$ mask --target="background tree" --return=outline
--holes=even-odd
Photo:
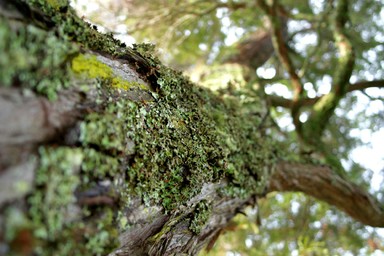
[[[383,93],[381,89],[384,84],[382,66],[383,23],[381,10],[383,2],[377,1],[299,1],[246,1],[113,1],[101,6],[110,9],[122,19],[126,18],[125,29],[139,41],[145,40],[156,43],[163,53],[163,60],[175,67],[184,70],[200,83],[214,89],[230,86],[241,86],[251,90],[261,90],[268,100],[271,113],[279,126],[274,127],[280,140],[285,142],[286,147],[294,152],[288,159],[325,163],[337,170],[339,174],[368,189],[372,174],[350,158],[352,150],[363,143],[360,137],[355,135],[358,129],[369,129],[373,132],[380,131],[383,123]],[[299,247],[299,239],[304,239],[323,242],[322,247],[332,254],[339,253],[343,250],[359,253],[377,248],[369,242],[375,240],[375,231],[351,222],[332,208],[298,194],[278,196],[279,200],[261,200],[261,212],[265,223],[260,236],[254,235],[254,229],[247,235],[259,252],[263,241],[268,241],[267,252],[273,251],[273,240],[278,246],[284,239],[287,250]],[[91,12],[86,15],[96,23],[106,24],[112,31],[117,31],[116,23],[121,27],[121,22],[109,23]],[[289,228],[294,234],[289,242],[284,232],[274,231],[283,229]],[[244,68],[241,72],[227,63],[238,64]],[[278,227],[272,225],[276,218],[282,220]],[[376,182],[375,194],[382,198]],[[273,217],[265,218],[272,214],[271,207],[277,203],[281,207],[273,206]],[[339,221],[330,228],[331,219]],[[282,221],[287,216],[292,216],[289,221]],[[335,241],[335,235],[344,237]]]
[[[290,43],[290,20],[297,11],[284,3],[258,1],[254,3],[222,2],[170,2],[182,13],[192,14],[200,19],[193,24],[204,31],[211,26],[224,35],[220,28],[226,14],[221,8],[254,12],[253,7],[268,18],[259,18],[266,27],[250,30],[252,36],[227,53],[219,51],[226,43],[212,44],[211,51],[205,54],[205,61],[213,63],[220,58],[219,65],[201,76],[204,84],[214,83],[218,89],[210,90],[193,84],[179,73],[163,65],[154,54],[153,46],[146,44],[129,47],[114,38],[112,33],[103,33],[77,16],[67,1],[18,0],[14,1],[0,1],[1,60],[0,65],[0,254],[80,255],[169,255],[180,254],[195,255],[205,246],[209,251],[222,233],[239,228],[230,221],[248,206],[272,215],[271,222],[265,225],[269,231],[259,238],[240,231],[248,245],[257,243],[269,253],[295,251],[302,254],[344,253],[348,250],[365,253],[369,248],[357,249],[365,240],[374,250],[380,246],[373,236],[367,240],[366,233],[357,233],[362,224],[377,227],[384,227],[382,204],[364,189],[365,182],[352,174],[360,175],[361,167],[346,172],[339,160],[350,150],[329,132],[336,107],[341,99],[348,97],[348,90],[380,85],[382,81],[350,83],[356,55],[346,31],[349,22],[345,15],[349,10],[347,1],[329,2],[330,30],[335,42],[330,51],[339,56],[329,59],[334,61],[333,89],[317,99],[309,99],[306,94],[310,92],[303,83],[307,71],[302,75],[293,67],[299,64],[301,51]],[[282,63],[280,69],[274,68],[278,80],[294,91],[291,100],[268,95],[266,81],[255,75],[255,68],[269,63],[273,49],[276,55],[275,64]],[[286,212],[276,211],[277,204],[273,200],[262,201],[267,194],[277,191],[300,191],[334,205],[359,222],[330,215],[324,205],[311,206],[311,199],[290,195],[273,199],[285,206]],[[284,106],[292,117],[295,130],[280,129],[272,118],[275,106]],[[352,242],[354,233],[357,242],[345,249],[320,238],[343,232],[350,235],[339,236]],[[182,66],[187,67],[202,57],[210,44],[192,44],[201,50],[194,58],[184,58]],[[285,226],[289,237],[286,243],[277,243]],[[332,225],[335,219],[339,222],[353,223],[358,228],[354,230],[347,225]],[[167,19],[172,16],[173,7],[159,16]],[[255,253],[255,247],[246,246],[242,249]],[[152,19],[152,27],[161,24],[158,19]],[[177,65],[171,54],[167,56],[172,65]],[[217,75],[228,80],[220,85]],[[265,49],[264,56],[257,55],[258,49]],[[208,35],[207,41],[220,38]],[[194,29],[185,33],[200,34]],[[258,204],[271,205],[258,209]],[[168,6],[166,1],[156,6]],[[311,227],[300,232],[299,227]],[[342,132],[340,124],[335,131]],[[206,19],[210,14],[215,21]],[[252,59],[247,61],[247,51]]]

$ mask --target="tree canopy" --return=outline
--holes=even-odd
[[[156,44],[161,58],[175,68],[183,70],[199,83],[216,90],[235,90],[241,87],[245,97],[252,98],[252,93],[264,95],[268,103],[270,113],[275,122],[270,131],[288,154],[283,155],[284,160],[327,165],[334,169],[343,179],[351,181],[374,193],[383,205],[383,190],[370,187],[372,172],[350,158],[352,150],[368,142],[362,141],[359,131],[365,129],[373,133],[382,130],[384,118],[383,94],[384,80],[383,62],[384,24],[381,0],[326,0],[322,1],[262,0],[225,0],[203,1],[199,0],[143,1],[99,1],[104,14],[88,12],[85,17],[96,23],[101,24],[118,36],[127,33],[139,41],[146,41]],[[266,199],[259,200],[260,209],[257,214],[251,210],[247,213],[254,220],[244,228],[244,219],[235,219],[239,224],[227,230],[235,230],[237,235],[242,237],[241,243],[234,242],[238,247],[225,247],[225,241],[221,244],[223,249],[247,253],[251,255],[279,254],[283,255],[294,250],[303,256],[315,252],[321,255],[365,254],[384,247],[374,229],[368,228],[353,220],[328,205],[303,195],[289,194],[269,194]],[[255,225],[257,216],[261,217],[262,226]]]

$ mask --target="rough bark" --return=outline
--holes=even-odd
[[[316,166],[296,163],[280,162],[277,166],[276,170],[270,181],[268,192],[277,191],[291,191],[302,192],[335,206],[357,220],[364,224],[377,227],[384,227],[384,209],[374,197],[356,185],[343,179],[334,172],[327,166]]]
[[[274,161],[272,149],[263,146],[263,127],[266,117],[265,105],[261,104],[251,118],[232,95],[226,95],[226,102],[219,96],[193,85],[178,73],[163,66],[150,53],[147,44],[136,50],[125,47],[109,36],[100,34],[76,16],[67,4],[59,2],[42,4],[31,1],[1,1],[1,28],[4,33],[4,43],[1,49],[4,60],[0,94],[0,164],[1,168],[0,187],[0,242],[1,254],[49,254],[62,255],[75,254],[97,255],[109,253],[113,255],[168,255],[181,254],[194,255],[213,239],[236,213],[263,191]],[[16,62],[19,53],[25,61]]]
[[[210,183],[203,186],[201,193],[187,202],[186,206],[179,209],[170,214],[164,214],[160,208],[155,208],[145,209],[139,201],[138,201],[130,214],[130,220],[135,226],[128,231],[121,234],[120,239],[122,247],[109,255],[174,255],[195,255],[202,249],[212,240],[215,240],[215,236],[224,228],[228,225],[229,221],[242,209],[251,203],[255,203],[253,199],[241,199],[237,198],[223,197],[216,192],[226,184],[214,184]],[[195,205],[202,200],[207,200],[207,198],[213,200],[212,211],[209,219],[199,234],[194,234],[188,231],[193,210],[190,206]]]

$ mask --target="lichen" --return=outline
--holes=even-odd
[[[76,73],[80,74],[84,74],[88,77],[91,78],[95,78],[108,79],[112,77],[113,73],[112,69],[105,64],[97,60],[96,56],[91,55],[87,56],[82,54],[77,55],[72,61],[72,70]]]
[[[102,207],[98,209],[99,213],[91,213],[100,215],[97,220],[82,223],[81,219],[89,216],[91,212],[87,211],[80,211],[76,205],[75,190],[80,184],[86,182],[80,180],[79,172],[83,169],[86,173],[90,171],[85,165],[96,158],[86,149],[62,147],[40,147],[39,152],[40,163],[39,168],[36,173],[35,184],[35,190],[28,199],[30,207],[29,210],[30,219],[28,228],[32,226],[33,234],[36,240],[34,252],[40,255],[72,255],[84,252],[94,255],[101,255],[117,246],[117,229],[113,224],[114,213],[112,209]],[[108,172],[104,170],[100,173],[91,174],[90,177],[105,177]],[[82,236],[77,237],[76,233],[82,231]],[[16,230],[17,226],[7,228],[10,230]],[[95,171],[100,167],[96,166]]]
[[[70,223],[72,207],[76,200],[74,196],[74,192],[79,183],[79,179],[76,174],[79,170],[82,159],[81,151],[63,147],[59,148],[49,148],[41,147],[39,151],[40,155],[40,162],[38,170],[36,172],[35,185],[35,189],[33,193],[28,199],[30,207],[29,212],[34,228],[34,236],[42,242],[36,246],[35,251],[39,253],[46,251],[46,246],[48,242],[60,241],[65,233],[63,230],[68,229],[68,223]]]
[[[133,49],[125,47],[110,35],[103,35],[76,16],[65,1],[37,1],[27,1],[32,11],[40,8],[50,19],[35,21],[42,27],[50,27],[48,32],[30,25],[18,27],[15,33],[5,19],[0,18],[0,51],[2,55],[0,62],[0,83],[6,86],[19,85],[54,100],[59,91],[70,87],[72,79],[89,79],[92,87],[98,88],[99,95],[94,99],[98,109],[88,113],[79,123],[79,137],[71,146],[46,145],[39,148],[39,167],[36,173],[35,187],[28,199],[29,207],[27,227],[33,230],[35,253],[48,255],[105,254],[117,245],[117,228],[119,224],[124,228],[127,220],[125,216],[117,213],[127,205],[123,197],[115,209],[107,206],[89,208],[76,205],[74,194],[75,190],[87,189],[99,181],[109,180],[113,184],[124,182],[121,186],[120,194],[136,194],[148,205],[162,205],[166,213],[173,211],[201,192],[204,183],[226,180],[228,184],[221,192],[234,197],[244,197],[263,192],[275,159],[274,146],[268,137],[260,133],[264,115],[256,98],[243,91],[231,92],[224,90],[218,93],[196,86],[180,73],[164,66],[153,54],[153,47],[147,44],[135,45]],[[150,82],[156,84],[156,91],[151,92],[155,100],[146,102],[134,102],[113,92],[116,88],[126,90],[139,85],[126,81],[114,73],[112,68],[90,54],[79,53],[80,48],[102,52],[112,57],[135,56],[145,59],[149,69],[141,74],[151,74]],[[208,219],[211,211],[210,202],[200,201],[191,217],[190,230],[198,234]],[[12,227],[8,227],[10,241],[21,227],[20,222],[12,234]],[[75,215],[73,210],[81,208]],[[165,226],[163,232],[170,231]]]
[[[93,180],[102,180],[106,177],[112,176],[118,173],[119,167],[119,163],[118,159],[102,153],[94,149],[85,147],[83,150],[83,155],[84,157],[82,163],[81,168],[83,175],[81,176],[83,184],[86,184]]]
[[[225,191],[232,196],[247,196],[251,193],[261,193],[264,188],[267,177],[274,160],[273,147],[267,137],[261,138],[257,128],[262,120],[259,113],[248,113],[244,105],[255,104],[248,99],[240,100],[238,96],[216,95],[209,91],[195,86],[180,74],[163,66],[160,70],[161,76],[158,80],[162,96],[155,105],[148,109],[141,105],[135,115],[140,117],[133,122],[128,120],[132,122],[131,126],[136,128],[134,134],[139,139],[135,140],[137,150],[133,167],[128,170],[133,181],[136,185],[135,189],[148,200],[152,198],[156,203],[161,202],[165,208],[170,210],[199,192],[204,182],[216,182],[223,178],[227,178],[230,182]]]
[[[197,234],[199,234],[201,230],[208,220],[210,216],[211,210],[211,205],[207,203],[207,201],[206,200],[202,200],[197,204],[193,213],[193,217],[190,223],[189,229],[193,232]]]
[[[114,74],[113,69],[104,63],[97,59],[97,57],[93,55],[88,55],[80,54],[74,58],[73,57],[72,64],[72,69],[75,74],[82,75],[89,79],[96,78],[100,79],[105,80],[110,87],[114,89],[119,89],[128,90],[135,87],[143,89],[146,89],[146,86],[137,82],[127,81],[118,76]]]
[[[236,95],[222,92],[218,95],[194,85],[179,73],[165,67],[158,62],[157,58],[152,56],[151,61],[159,71],[158,83],[160,90],[156,101],[143,103],[131,101],[125,98],[109,97],[103,104],[103,112],[89,114],[82,123],[80,139],[84,147],[91,146],[102,152],[101,159],[112,156],[122,165],[118,169],[116,162],[110,170],[122,170],[127,177],[128,193],[135,193],[140,196],[146,204],[161,204],[167,212],[177,208],[199,193],[203,184],[207,182],[216,182],[226,178],[230,183],[221,191],[227,195],[246,197],[252,194],[262,193],[275,158],[273,151],[274,146],[267,136],[261,138],[258,128],[262,120],[261,113],[257,113],[254,106],[257,100],[243,93]],[[193,225],[194,231],[199,229],[196,220]]]
[[[65,221],[63,218],[68,210],[67,205],[75,202],[74,193],[75,188],[79,185],[79,180],[76,174],[82,161],[82,155],[80,151],[67,148],[60,148],[52,149],[40,147],[40,162],[38,170],[36,171],[35,184],[36,188],[43,187],[43,189],[39,189],[28,199],[31,206],[30,213],[34,223],[39,224],[45,222],[47,225],[43,228],[36,230],[36,236],[43,238],[54,238],[63,227]]]
[[[0,65],[0,85],[8,87],[14,84],[22,84],[24,88],[28,88],[48,97],[50,99],[55,99],[57,91],[70,87],[68,77],[66,77],[68,56],[77,51],[77,47],[67,41],[57,37],[53,31],[48,32],[31,25],[15,27],[11,27],[8,21],[0,16],[0,50],[1,54]]]

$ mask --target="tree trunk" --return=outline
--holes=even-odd
[[[77,17],[67,3],[42,4],[31,1],[1,1],[1,29],[4,38],[1,50],[3,55],[0,100],[1,231],[1,253],[64,255],[72,254],[151,255],[195,254],[210,241],[214,241],[220,231],[236,213],[247,205],[255,203],[255,196],[264,192],[275,158],[272,145],[267,137],[263,135],[267,118],[265,105],[255,100],[252,113],[238,97],[227,92],[218,95],[192,84],[180,74],[162,65],[151,53],[151,46],[144,45],[127,48],[109,35],[103,35]]]
[[[231,90],[215,93],[192,84],[180,74],[162,65],[153,55],[151,45],[137,45],[132,49],[126,47],[111,36],[98,33],[94,28],[76,16],[66,1],[2,1],[0,16],[1,51],[0,104],[0,254],[89,255],[194,255],[206,245],[211,246],[232,217],[248,205],[255,205],[257,196],[262,196],[268,191],[286,189],[278,180],[270,185],[270,178],[274,169],[281,170],[274,141],[265,134],[269,121],[267,107],[259,96],[247,97]]]

